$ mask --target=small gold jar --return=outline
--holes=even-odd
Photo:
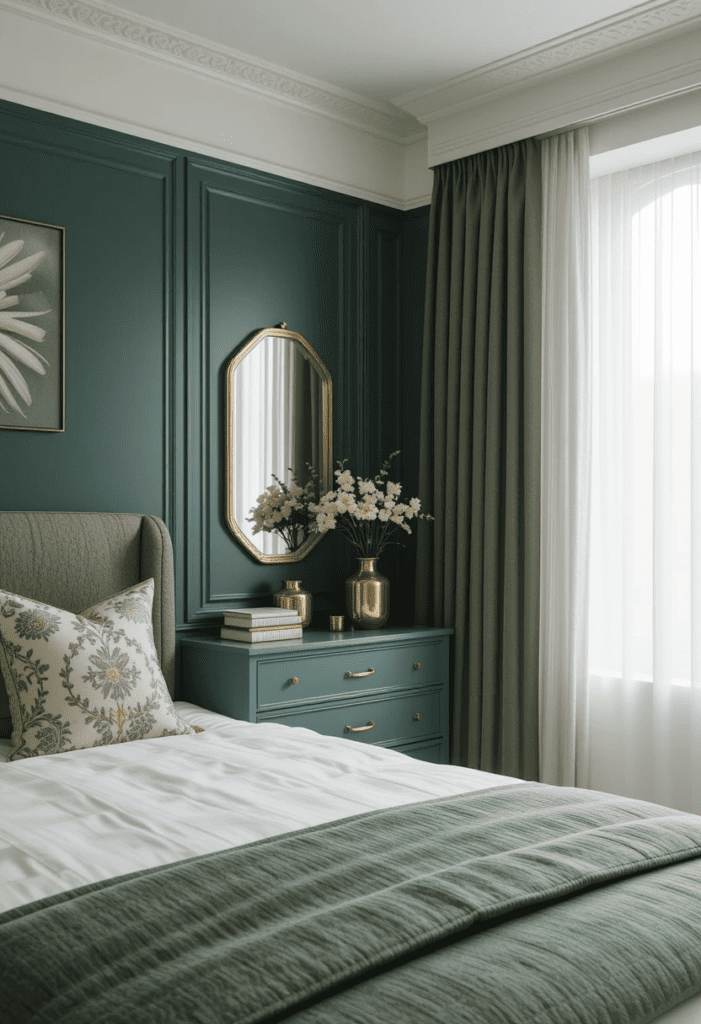
[[[297,611],[302,620],[301,624],[303,628],[308,627],[312,619],[312,596],[310,592],[302,589],[301,581],[283,580],[283,588],[273,595],[273,602],[275,606],[283,608],[293,609]]]

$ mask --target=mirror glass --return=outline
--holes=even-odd
[[[278,480],[290,488],[295,481],[303,488],[310,480],[310,468],[318,477],[314,497],[331,489],[331,378],[322,361],[302,336],[281,326],[260,331],[239,349],[230,362],[227,374],[227,520],[230,528],[241,544],[261,562],[292,562],[303,558],[321,538],[319,534],[304,535],[303,529],[281,520],[277,532],[255,531],[256,525],[251,519],[260,496]]]

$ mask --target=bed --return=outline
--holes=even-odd
[[[176,700],[174,709],[188,731],[5,761],[13,741],[0,738],[0,1020],[16,1022],[190,1022],[217,1024],[280,1020],[304,1024],[444,1024],[699,1024],[701,1011],[701,818],[584,791],[551,788],[456,767],[424,763],[396,752],[281,725],[238,722]],[[167,530],[155,517],[88,513],[0,513],[0,588],[74,614],[153,577],[152,636],[167,687],[173,693],[175,653],[172,555]],[[0,695],[0,719],[9,715]]]

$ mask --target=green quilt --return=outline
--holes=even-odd
[[[270,1020],[338,1024],[645,1024],[701,988],[701,818],[599,793],[529,784],[513,785],[366,814],[78,889],[0,915],[0,1020],[18,1024],[247,1024]]]

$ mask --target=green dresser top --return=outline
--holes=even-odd
[[[451,635],[453,628],[421,627],[397,627],[363,631],[357,630],[334,633],[326,630],[305,629],[302,639],[252,643],[224,640],[215,635],[191,634],[180,634],[179,640],[184,643],[213,644],[253,656],[274,653],[287,650],[292,654],[300,651],[323,650],[330,651],[335,647],[340,646],[344,648],[369,646],[381,643],[401,643],[405,644],[409,641],[423,642]]]

